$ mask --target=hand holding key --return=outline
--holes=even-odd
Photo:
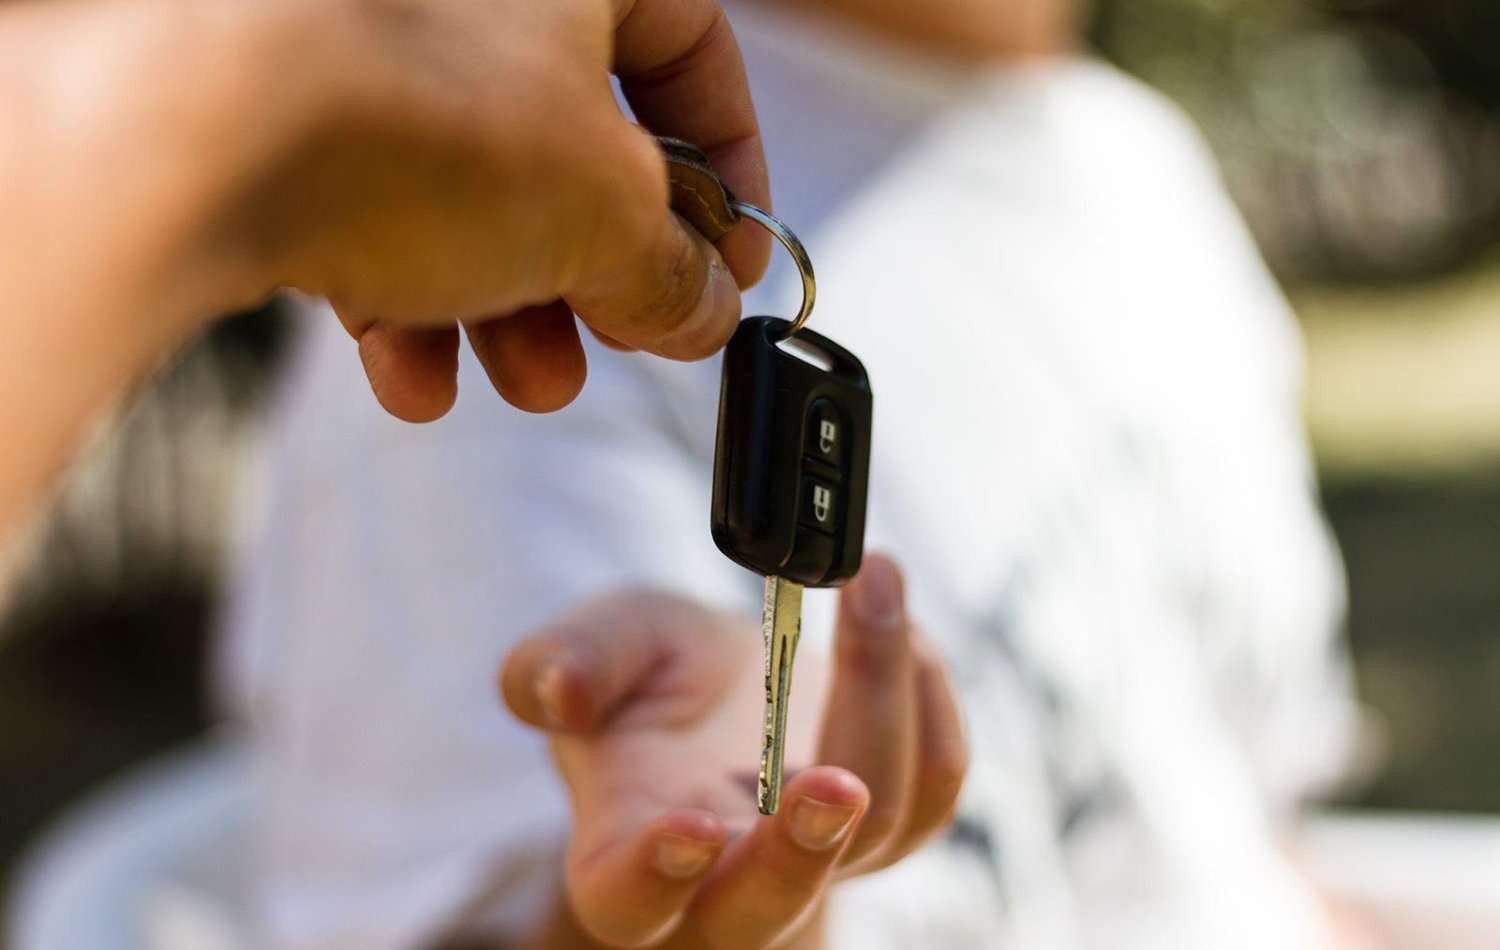
[[[888,865],[907,855],[944,825],[953,808],[968,761],[957,705],[939,660],[917,641],[905,609],[900,574],[891,560],[873,555],[842,595],[832,670],[817,669],[810,655],[799,665],[797,714],[811,719],[826,695],[820,731],[810,721],[790,729],[789,778],[777,816],[757,815],[754,772],[744,759],[745,738],[758,732],[764,697],[763,666],[753,624],[668,595],[627,593],[592,601],[517,647],[504,664],[501,688],[515,714],[549,733],[555,758],[571,793],[575,819],[565,874],[568,913],[535,946],[576,946],[584,933],[602,945],[753,949],[783,938],[811,919],[830,881]]]

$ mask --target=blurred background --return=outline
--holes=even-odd
[[[1361,698],[1373,712],[1379,765],[1348,803],[1369,808],[1500,814],[1500,463],[1500,3],[1483,0],[1098,0],[1090,34],[1102,54],[1171,95],[1196,118],[1221,159],[1228,182],[1304,322],[1308,352],[1307,417],[1319,463],[1324,500],[1347,563],[1351,596],[1349,625]],[[285,338],[285,318],[274,309],[230,320],[186,354],[98,436],[52,516],[28,542],[7,614],[0,618],[0,877],[39,828],[87,790],[142,759],[182,743],[212,726],[203,676],[235,477],[252,459],[258,414]]]

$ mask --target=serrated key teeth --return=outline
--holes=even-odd
[[[766,577],[763,607],[763,636],[766,656],[765,677],[766,707],[763,722],[763,739],[757,801],[759,811],[765,815],[774,815],[779,805],[785,750],[786,723],[792,682],[792,670],[801,629],[803,585],[778,577]]]

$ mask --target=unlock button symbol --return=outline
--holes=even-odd
[[[834,402],[827,398],[818,398],[811,406],[808,418],[804,451],[806,455],[835,467],[842,467],[844,434],[842,420]]]
[[[819,451],[826,455],[832,454],[836,450],[838,430],[836,422],[824,418],[819,424]]]

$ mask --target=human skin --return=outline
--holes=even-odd
[[[749,794],[732,780],[744,767],[741,737],[755,727],[763,701],[761,657],[754,635],[726,636],[745,624],[671,598],[633,593],[589,604],[512,652],[502,678],[507,701],[520,717],[547,732],[561,773],[570,786],[575,821],[558,902],[516,946],[525,950],[588,950],[649,945],[675,950],[783,948],[817,950],[827,944],[821,913],[828,889],[840,880],[897,862],[947,824],[968,759],[956,702],[939,661],[920,645],[903,607],[899,575],[890,561],[874,555],[844,597],[832,670],[812,654],[799,661],[790,735],[802,765],[818,764],[793,775],[777,818],[757,820]],[[1073,4],[1056,0],[932,0],[921,5],[872,0],[766,0],[819,10],[910,45],[965,59],[1041,57],[1071,49],[1076,29]],[[793,824],[802,801],[838,802],[854,823],[848,837],[816,851],[799,845]],[[701,852],[702,865],[680,879],[652,860],[665,841],[677,852]],[[863,622],[857,607],[872,591],[890,596],[897,607],[889,624]],[[548,713],[538,696],[552,692],[557,711]],[[627,657],[639,680],[621,669]],[[772,867],[778,880],[756,879]],[[591,659],[558,660],[571,652]],[[666,668],[668,678],[644,674]]]
[[[753,202],[768,200],[764,161],[738,49],[715,0],[260,0],[21,0],[0,6],[0,291],[5,362],[0,369],[0,541],[10,535],[64,468],[91,420],[215,314],[254,305],[279,286],[329,297],[355,339],[377,398],[398,417],[422,421],[440,416],[454,401],[460,325],[502,396],[522,408],[544,412],[571,401],[586,371],[573,312],[603,336],[668,358],[709,356],[728,339],[739,313],[738,287],[756,281],[769,255],[768,240],[750,228],[735,231],[716,250],[669,211],[664,163],[650,137],[621,117],[606,78],[614,71],[643,124],[704,146],[731,187]]]
[[[520,718],[545,732],[573,803],[573,831],[562,873],[563,899],[518,946],[531,950],[656,946],[677,950],[752,950],[772,946],[809,950],[822,944],[822,928],[816,925],[826,889],[837,881],[894,864],[937,833],[950,818],[967,768],[968,754],[956,698],[939,659],[922,641],[906,609],[902,579],[892,560],[873,554],[841,596],[834,652],[828,663],[812,653],[798,661],[788,734],[788,779],[778,815],[764,819],[755,812],[754,748],[743,741],[757,733],[764,702],[764,670],[757,637],[746,621],[671,596],[636,592],[613,595],[583,605],[516,647],[505,662],[500,684],[507,703]]]
[[[764,0],[764,2],[812,10],[841,18],[896,42],[960,60],[1006,59],[1012,61],[1055,55],[1077,47],[1087,5],[1084,0],[924,0],[918,4],[907,0]]]

